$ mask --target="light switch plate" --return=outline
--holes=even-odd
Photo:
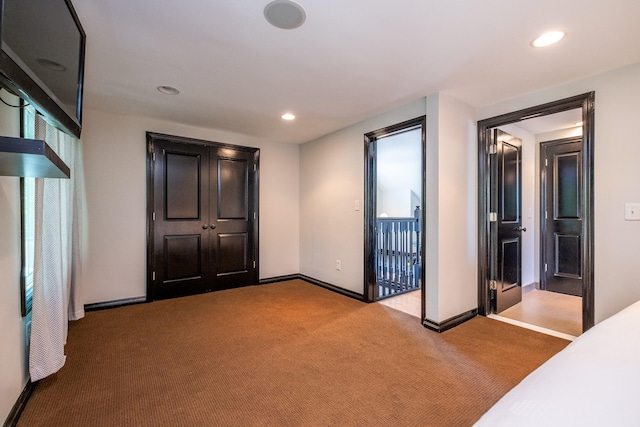
[[[640,203],[625,203],[625,220],[630,221],[640,221]]]

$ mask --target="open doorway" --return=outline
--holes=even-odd
[[[496,314],[501,317],[547,329],[569,336],[576,336],[593,326],[593,187],[593,92],[479,122],[479,234],[479,313],[486,315]]]
[[[423,259],[424,235],[422,231],[424,220],[423,202],[424,198],[425,117],[421,117],[389,127],[371,132],[365,135],[365,271],[365,294],[368,301],[383,301],[387,305],[421,318],[424,314],[423,269]]]

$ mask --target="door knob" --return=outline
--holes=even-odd
[[[203,229],[207,229],[208,227],[208,225],[207,224],[203,224],[202,227]]]
[[[216,227],[216,225],[215,224],[211,224],[210,227],[211,229],[215,229]]]
[[[522,227],[518,227],[514,228],[514,231],[526,232],[526,228]]]

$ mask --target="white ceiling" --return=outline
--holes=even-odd
[[[280,30],[268,24],[262,14],[268,0],[74,0],[74,5],[87,34],[85,107],[145,116],[250,135],[273,141],[302,143],[440,90],[477,107],[640,61],[640,0],[485,0],[481,1],[403,0],[298,0],[308,14],[305,24],[296,30]],[[542,50],[529,47],[530,41],[542,31],[560,28],[569,34],[559,45]],[[160,85],[174,86],[182,92],[176,96],[161,95],[155,88]],[[279,116],[289,110],[299,117],[293,122],[283,122]]]
[[[577,127],[577,123],[582,122],[582,108],[579,108],[554,114],[537,117],[514,123],[514,125],[523,129],[535,135],[546,132]]]

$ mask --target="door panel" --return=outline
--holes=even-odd
[[[541,241],[543,265],[541,277],[541,285],[543,289],[582,297],[582,279],[583,275],[582,256],[583,249],[582,232],[583,209],[582,174],[582,137],[542,143],[541,153],[542,183],[543,229]]]
[[[248,200],[247,196],[248,186],[248,178],[249,172],[247,159],[238,159],[218,158],[218,185],[218,219],[236,219],[247,220],[248,208]]]
[[[153,164],[151,228],[153,238],[150,252],[151,284],[148,288],[149,299],[161,299],[254,284],[258,282],[257,261],[257,183],[256,150],[224,147],[199,143],[189,143],[181,138],[152,138],[151,150],[155,157]]]
[[[560,155],[554,155],[554,172],[555,176],[554,191],[554,210],[556,219],[576,219],[580,218],[579,188],[580,152]]]
[[[218,245],[219,249],[217,253],[219,269],[218,273],[219,275],[239,273],[246,273],[248,268],[247,263],[249,251],[247,233],[237,233],[233,234],[218,234]]]
[[[201,214],[200,210],[202,194],[200,176],[202,168],[202,156],[198,153],[187,154],[167,152],[164,157],[166,162],[165,177],[166,209],[166,218],[178,220],[183,219],[201,219]]]
[[[499,313],[520,302],[522,297],[521,286],[521,185],[522,178],[521,173],[521,140],[500,130],[496,129],[493,135],[496,141],[495,172],[494,178],[496,183],[494,190],[497,194],[497,219],[495,239],[497,252],[495,272],[496,287],[495,298],[495,311]]]
[[[517,223],[520,219],[520,189],[518,183],[520,168],[520,147],[500,140],[499,154],[501,159],[500,164],[500,173],[501,205],[500,215],[504,224],[509,223]],[[503,138],[505,133],[501,132]]]
[[[580,258],[581,250],[581,240],[580,236],[572,235],[561,235],[557,233],[554,233],[555,243],[555,276],[574,278],[581,279],[581,262]]]
[[[500,278],[501,288],[502,292],[508,291],[514,287],[519,286],[521,273],[519,268],[520,248],[519,239],[506,239],[501,241],[502,247],[501,252],[502,266]]]
[[[165,282],[167,283],[172,281],[190,279],[200,279],[202,276],[202,240],[200,234],[192,235],[164,236],[165,245],[164,246]]]

